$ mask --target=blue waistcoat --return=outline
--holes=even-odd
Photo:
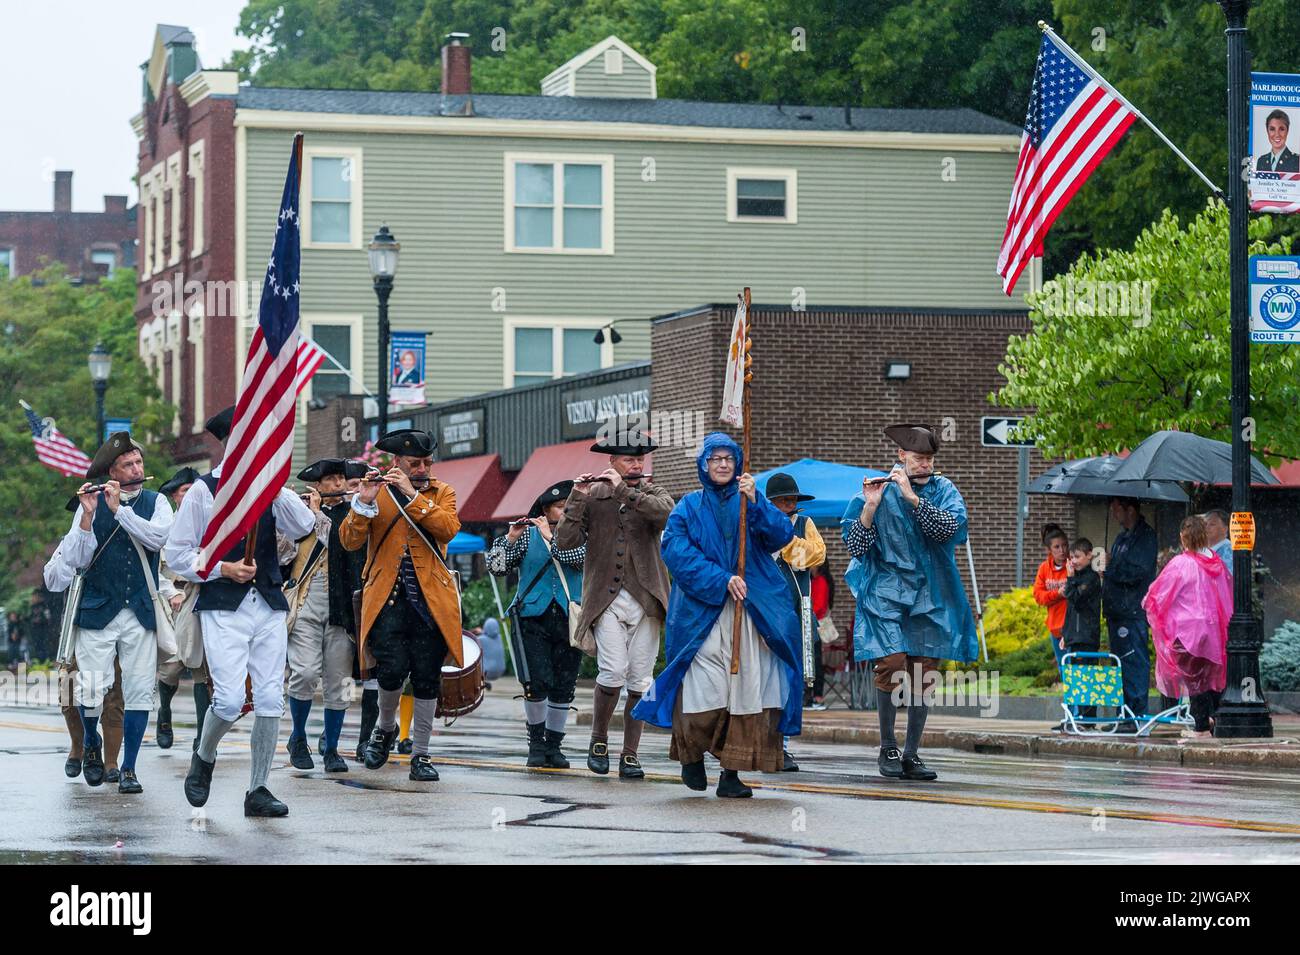
[[[131,608],[144,630],[154,630],[156,625],[155,613],[146,579],[137,553],[125,528],[121,527],[100,493],[100,498],[92,519],[92,530],[96,538],[96,557],[85,576],[82,596],[75,622],[77,626],[90,630],[103,630],[123,608]],[[130,507],[144,520],[152,519],[158,492],[144,489],[130,502],[119,505]],[[158,552],[145,549],[156,587],[158,578]]]
[[[527,594],[517,593],[515,601],[519,603],[518,612],[521,617],[533,617],[543,615],[553,600],[567,613],[567,600],[557,572],[551,562],[549,546],[539,533],[530,528],[527,532],[528,546],[520,565],[519,588],[526,588],[543,566],[547,567],[541,577]],[[582,584],[582,575],[580,570],[561,564],[570,593],[574,600],[581,600]]]

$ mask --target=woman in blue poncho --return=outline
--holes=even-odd
[[[723,797],[750,797],[753,791],[738,778],[741,770],[780,772],[783,767],[782,735],[797,735],[801,725],[800,625],[772,554],[781,550],[794,536],[791,521],[755,489],[752,476],[744,472],[742,450],[728,435],[715,432],[705,438],[696,464],[703,489],[688,494],[673,508],[662,536],[662,556],[673,577],[666,623],[666,666],[633,715],[672,731],[670,756],[683,764],[682,781],[694,791],[707,788],[704,753],[712,753],[723,766],[717,794]],[[730,674],[735,600],[744,602],[739,673]],[[747,549],[745,575],[737,576],[739,506],[746,499]]]

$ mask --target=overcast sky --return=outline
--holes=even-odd
[[[0,39],[0,87],[4,92],[0,130],[0,211],[52,209],[53,169],[73,170],[73,211],[102,212],[104,194],[126,194],[133,205],[139,197],[131,178],[135,172],[137,144],[128,120],[142,108],[140,64],[150,56],[156,24],[167,23],[188,27],[195,35],[200,62],[206,68],[219,68],[233,50],[247,48],[248,43],[234,33],[245,0],[5,0]]]

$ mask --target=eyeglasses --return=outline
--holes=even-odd
[[[735,456],[712,456],[707,459],[707,463],[711,465],[730,464],[735,464]]]

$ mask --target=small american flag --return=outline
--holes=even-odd
[[[30,427],[37,457],[40,463],[67,476],[84,477],[92,461],[55,427],[52,420],[42,421],[25,401],[20,401]]]
[[[1081,68],[1054,35],[1045,34],[1040,46],[997,269],[1009,296],[1023,270],[1033,258],[1042,256],[1045,235],[1069,201],[1136,118],[1135,112],[1109,86]]]
[[[297,355],[297,375],[295,383],[295,395],[300,394],[314,374],[327,358],[326,353],[310,339],[303,337],[299,340]]]
[[[267,269],[259,310],[258,326],[250,344],[210,521],[203,536],[199,563],[202,576],[207,577],[223,555],[238,543],[270,505],[289,477],[297,381],[300,372],[299,293],[300,248],[299,197],[301,172],[302,134],[295,137],[276,227],[274,245]]]

